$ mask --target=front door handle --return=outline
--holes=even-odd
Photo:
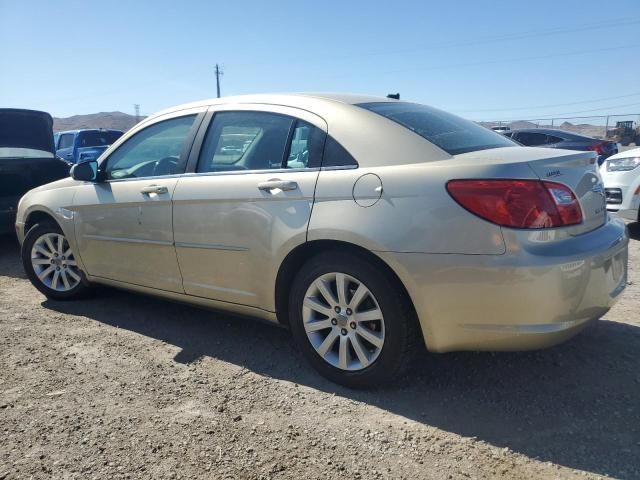
[[[263,191],[271,192],[277,189],[284,191],[297,190],[298,186],[297,182],[293,181],[285,181],[278,179],[272,179],[267,181],[259,183],[257,188]]]
[[[139,191],[143,194],[153,194],[151,193],[160,194],[164,194],[168,193],[168,189],[166,186],[150,185],[151,186],[144,187]]]

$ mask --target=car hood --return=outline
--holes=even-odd
[[[607,160],[611,160],[620,158],[639,157],[640,157],[640,147],[632,149],[631,149],[621,152],[618,153],[607,158]]]
[[[6,109],[0,109],[0,147],[21,148],[40,150],[55,154],[52,128],[53,124],[53,119],[49,113],[39,111],[19,109]]]
[[[39,192],[43,191],[60,189],[64,188],[75,187],[82,184],[83,182],[75,180],[70,177],[65,178],[45,184],[30,190],[30,192]]]

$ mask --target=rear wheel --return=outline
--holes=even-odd
[[[36,225],[29,230],[23,243],[21,253],[24,269],[33,285],[48,298],[63,300],[78,298],[86,294],[89,287],[83,273],[79,270],[74,253],[66,237],[58,225],[49,222]]]
[[[319,372],[331,380],[349,387],[359,388],[380,386],[398,377],[409,364],[420,336],[415,316],[401,290],[389,276],[362,257],[338,252],[329,252],[313,258],[305,264],[295,279],[290,298],[290,311],[291,329],[295,340],[304,355]]]

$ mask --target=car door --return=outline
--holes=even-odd
[[[217,111],[200,141],[199,154],[190,160],[194,172],[179,179],[174,195],[174,232],[176,250],[186,294],[273,310],[274,283],[280,261],[295,246],[305,242],[326,132],[326,123],[311,113],[286,107],[269,107],[277,111],[265,111],[265,106],[244,106],[242,111]]]
[[[184,292],[173,243],[173,216],[171,198],[180,174],[184,172],[188,154],[199,123],[204,115],[203,111],[194,110],[171,115],[140,127],[131,135],[119,142],[115,149],[101,162],[98,183],[86,183],[78,188],[74,198],[75,219],[74,223],[80,255],[89,275],[173,292]]]

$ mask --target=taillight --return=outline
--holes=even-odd
[[[598,155],[602,155],[606,154],[604,148],[605,144],[604,142],[601,142],[596,144],[587,147],[588,150],[595,151]]]
[[[553,182],[536,180],[502,180],[469,180],[453,180],[448,182],[446,188],[450,195],[462,206],[477,216],[499,225],[507,227],[532,229],[557,227],[582,223],[582,210],[572,190],[563,184]]]

